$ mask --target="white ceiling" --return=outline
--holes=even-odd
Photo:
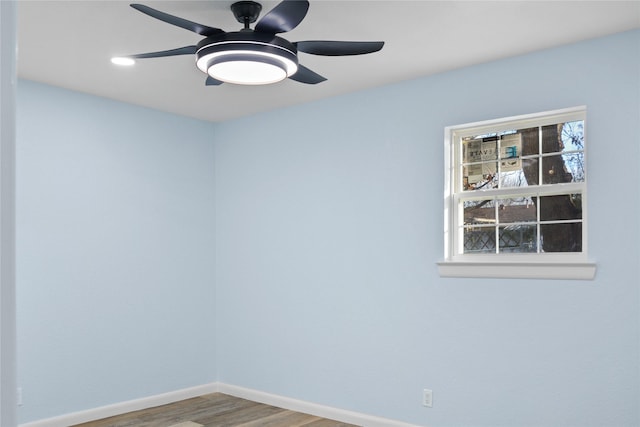
[[[18,2],[18,73],[19,77],[209,121],[220,121],[432,74],[640,27],[640,1],[340,1],[312,0],[307,16],[296,29],[280,35],[291,41],[310,40],[384,40],[385,47],[374,54],[346,57],[325,57],[299,53],[300,62],[329,80],[314,86],[288,80],[268,86],[242,86],[227,84],[216,87],[204,87],[205,75],[197,69],[191,55],[139,60],[134,67],[122,68],[110,63],[110,57],[168,49],[196,44],[202,37],[194,33],[156,20],[133,9],[124,1],[22,1]],[[186,19],[228,31],[237,31],[241,27],[230,11],[231,0],[205,1],[136,1]],[[275,6],[278,1],[263,1],[262,16]]]

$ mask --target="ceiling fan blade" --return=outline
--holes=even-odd
[[[217,86],[223,84],[223,82],[216,79],[208,75],[205,84],[207,86]]]
[[[306,0],[284,0],[275,7],[268,13],[259,20],[255,27],[255,31],[264,33],[275,34],[289,31],[299,25],[306,15],[309,7],[309,2]]]
[[[206,37],[215,34],[225,33],[223,30],[196,23],[185,19],[168,14],[141,4],[130,4],[131,7],[147,15],[167,23],[186,29]]]
[[[288,78],[297,81],[301,83],[312,84],[317,84],[327,80],[326,78],[320,75],[306,67],[300,64],[298,66],[298,71],[293,75]]]
[[[194,46],[187,46],[179,48],[161,51],[146,53],[131,55],[128,56],[128,58],[138,59],[151,58],[164,57],[182,55],[191,54],[195,54],[197,50],[197,46],[193,45]]]
[[[381,50],[385,43],[380,41],[370,42],[334,41],[318,41],[300,41],[293,44],[297,47],[298,51],[316,55],[333,56],[337,56],[356,55],[372,53]]]

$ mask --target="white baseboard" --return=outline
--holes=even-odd
[[[166,393],[95,408],[54,417],[21,424],[19,427],[65,427],[109,417],[123,414],[129,412],[140,410],[175,402],[211,393],[218,392],[218,383],[212,383],[178,390]]]
[[[221,383],[210,383],[202,385],[161,394],[114,404],[21,424],[19,427],[66,427],[139,410],[146,409],[203,395],[217,392],[295,411],[365,427],[420,427],[416,425],[327,406],[237,386]]]
[[[346,423],[353,424],[364,427],[421,427],[416,425],[346,410],[317,404],[309,402],[263,392],[255,390],[222,383],[218,383],[218,391],[222,393],[286,409],[305,413]]]

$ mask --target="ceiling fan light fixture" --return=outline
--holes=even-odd
[[[205,45],[198,50],[196,64],[199,69],[213,78],[223,82],[248,85],[259,85],[275,83],[295,74],[298,69],[298,62],[295,48],[289,49],[274,43],[242,40],[243,41],[230,41],[226,40]]]

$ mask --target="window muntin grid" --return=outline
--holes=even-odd
[[[457,129],[452,133],[452,196],[451,212],[452,223],[448,225],[453,234],[450,258],[490,254],[534,254],[551,253],[586,254],[584,199],[586,187],[584,129],[585,109],[575,109],[561,114],[538,115],[515,121]]]

